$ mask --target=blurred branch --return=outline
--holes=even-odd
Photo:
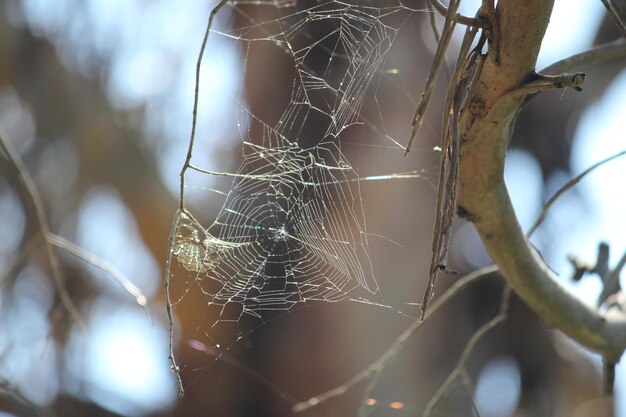
[[[51,233],[47,219],[45,215],[43,203],[40,195],[29,172],[20,156],[8,141],[0,134],[0,146],[9,161],[15,169],[16,173],[30,200],[39,229],[44,239],[44,243],[48,260],[50,265],[54,283],[62,303],[72,318],[80,327],[84,329],[83,322],[77,309],[72,301],[66,288],[61,270],[59,259],[53,245],[48,238]]]
[[[250,366],[238,360],[232,355],[213,347],[208,346],[197,340],[191,339],[188,343],[192,349],[205,353],[212,358],[228,365],[240,372],[248,376],[260,384],[264,386],[279,398],[285,401],[288,405],[292,406],[298,402],[287,392],[280,389],[274,385],[266,378],[256,371]]]
[[[476,416],[480,417],[480,413],[476,405],[475,398],[474,399],[475,388],[468,373],[466,368],[464,366],[460,373],[460,377],[467,394],[472,404],[473,411],[475,412]]]
[[[611,309],[612,305],[611,301],[618,297],[621,291],[620,276],[622,271],[626,265],[626,254],[625,252],[615,268],[611,269],[609,268],[601,277],[603,285],[603,289],[597,300],[596,305],[598,308],[602,305],[606,303],[607,307]],[[618,304],[615,307],[623,308],[624,306]]]
[[[568,260],[574,268],[574,273],[572,279],[574,281],[579,281],[586,273],[597,273],[602,279],[609,270],[609,265],[610,249],[608,244],[602,241],[598,246],[598,251],[595,263],[592,265],[582,262],[572,255],[568,256]]]
[[[137,304],[141,306],[145,306],[147,301],[141,290],[132,283],[125,275],[109,262],[89,252],[75,244],[53,233],[49,233],[46,239],[52,244],[68,252],[89,264],[104,271],[119,283],[125,291],[134,297]]]
[[[110,263],[89,252],[75,244],[51,232],[44,211],[42,199],[25,165],[18,154],[4,138],[0,135],[0,146],[15,169],[19,179],[31,201],[43,240],[47,248],[55,246],[68,252],[89,264],[106,272],[122,286],[126,292],[133,296],[139,305],[145,306],[147,301],[141,290],[134,285],[127,277]],[[67,310],[71,313],[74,320],[82,326],[81,319],[66,290],[60,270],[60,263],[55,250],[47,249],[47,254],[53,273],[54,280],[61,299]],[[15,273],[25,261],[29,254],[33,249],[36,243],[36,239],[30,239],[23,245],[19,256],[15,258],[3,276],[9,277]]]
[[[621,0],[601,0],[608,12],[611,18],[620,32],[621,32],[622,36],[626,37],[626,4]]]
[[[626,39],[621,38],[612,42],[597,46],[587,51],[577,54],[556,62],[540,71],[544,74],[558,74],[572,71],[584,66],[599,64],[610,60],[626,56]]]
[[[436,14],[431,12],[435,11],[430,1],[427,4],[430,11],[429,16],[429,20],[430,24],[433,34],[436,43],[439,44],[441,38],[441,34],[438,28],[436,18]],[[450,79],[452,72],[448,63],[444,58],[444,62],[443,66],[447,79]]]
[[[540,214],[527,233],[527,236],[530,237],[544,220],[547,213],[550,208],[556,201],[559,197],[572,188],[587,175],[597,168],[609,162],[622,156],[626,155],[626,150],[625,150],[599,161],[575,177],[570,180],[553,195],[549,199],[544,205]]]
[[[612,395],[614,389],[615,377],[615,369],[617,362],[615,361],[608,360],[605,358],[603,358],[603,393],[606,395]]]
[[[330,399],[343,394],[359,383],[371,377],[375,377],[383,372],[389,364],[393,361],[408,339],[410,339],[419,328],[433,316],[441,307],[445,305],[457,294],[469,285],[481,279],[497,274],[498,270],[497,266],[489,266],[475,271],[460,279],[444,293],[441,297],[434,301],[430,308],[427,311],[423,321],[415,320],[391,345],[378,359],[367,368],[355,375],[343,384],[337,387],[297,404],[293,408],[293,412],[302,412],[318,405]]]
[[[22,269],[23,269],[27,262],[28,258],[35,247],[38,243],[39,237],[38,235],[27,240],[23,240],[20,246],[19,251],[9,262],[0,275],[0,288],[11,285],[15,280]]]
[[[0,390],[6,393],[16,400],[23,404],[30,404],[29,400],[10,382],[4,378],[0,378]]]
[[[466,369],[466,365],[474,350],[479,341],[494,328],[505,321],[508,316],[508,312],[511,290],[509,286],[506,286],[503,293],[498,314],[474,333],[465,347],[458,361],[456,366],[451,372],[427,404],[422,415],[424,417],[429,417],[435,407],[443,397],[455,380],[460,377],[464,380],[464,385],[469,380]],[[469,395],[473,398],[473,394]]]
[[[10,412],[8,415],[19,417],[50,417],[51,414],[30,401],[20,390],[15,384],[3,378],[0,378],[0,413],[4,415],[3,411]],[[7,358],[2,357],[3,360]]]
[[[598,246],[598,251],[597,258],[594,264],[585,263],[579,260],[575,256],[569,255],[568,259],[575,269],[572,280],[579,281],[585,274],[597,274],[600,278],[602,282],[603,288],[596,302],[596,308],[600,308],[602,305],[606,305],[607,309],[616,307],[623,310],[623,306],[619,303],[619,299],[621,291],[620,276],[622,271],[626,265],[626,254],[625,252],[615,268],[610,268],[609,263],[610,248],[607,243],[601,242]]]
[[[429,5],[433,7],[438,13],[445,17],[450,11],[450,7],[454,0],[451,1],[449,6],[447,7],[438,0],[428,0]],[[473,17],[465,16],[460,14],[456,14],[455,19],[459,23],[465,25],[472,26],[476,24],[476,19],[472,18]],[[456,8],[454,12],[456,13]]]

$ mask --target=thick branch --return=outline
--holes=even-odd
[[[503,178],[505,153],[517,115],[525,98],[528,82],[535,79],[534,69],[539,48],[548,23],[554,1],[538,0],[510,0],[498,2],[496,15],[499,21],[499,62],[495,62],[496,51],[490,51],[482,72],[476,93],[462,114],[460,123],[461,137],[460,170],[458,202],[459,213],[474,223],[486,248],[503,275],[523,300],[541,316],[548,325],[559,328],[575,340],[588,348],[601,353],[610,360],[618,360],[626,346],[626,317],[617,315],[601,316],[563,288],[527,241],[517,221]]]

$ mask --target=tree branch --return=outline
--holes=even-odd
[[[527,236],[530,237],[544,220],[547,213],[553,204],[557,201],[559,197],[579,183],[585,176],[597,168],[609,162],[622,156],[626,155],[626,150],[624,150],[600,161],[594,164],[578,175],[570,180],[553,195],[548,200],[545,204],[540,214],[528,231]]]
[[[475,271],[460,279],[452,286],[439,298],[434,301],[431,307],[427,310],[423,321],[416,320],[401,334],[396,339],[386,351],[373,363],[367,368],[355,375],[343,384],[337,387],[297,404],[293,408],[293,412],[302,412],[320,404],[330,399],[343,394],[356,385],[365,380],[380,374],[393,361],[408,339],[413,336],[418,329],[433,316],[439,309],[445,305],[458,293],[472,283],[480,279],[488,277],[498,273],[498,266],[488,266]]]
[[[621,57],[626,57],[626,38],[621,38],[617,40],[597,46],[591,49],[556,62],[543,69],[540,73],[552,75],[576,70],[584,66],[593,65],[597,64]]]
[[[81,247],[56,234],[49,233],[46,238],[48,242],[62,249],[94,267],[103,271],[119,283],[122,288],[135,299],[135,302],[140,306],[145,307],[147,302],[147,298],[138,287],[133,284],[122,272],[109,262],[87,251]]]
[[[440,14],[445,17],[449,11],[449,7],[447,7],[438,0],[428,0],[429,4]],[[472,26],[476,24],[476,20],[472,17],[466,16],[460,14],[456,14],[456,19],[458,23],[465,25]]]
[[[617,0],[618,1],[601,0],[608,12],[611,18],[620,32],[621,32],[622,36],[626,37],[626,6],[623,1]]]
[[[474,224],[487,250],[503,275],[517,294],[551,326],[558,328],[582,345],[603,355],[608,361],[618,361],[626,346],[626,316],[609,311],[603,316],[583,303],[562,287],[526,239],[517,221],[503,178],[505,153],[517,116],[525,100],[526,94],[515,94],[533,75],[539,48],[547,26],[553,5],[553,0],[510,0],[498,2],[496,15],[499,20],[499,62],[495,61],[495,52],[490,50],[475,94],[460,118],[461,143],[458,205],[460,213]]]
[[[57,252],[48,237],[51,235],[49,224],[44,211],[43,201],[27,168],[17,151],[13,148],[11,144],[0,135],[0,148],[5,154],[9,162],[13,166],[20,181],[24,188],[33,208],[38,227],[44,239],[44,243],[48,260],[51,270],[52,278],[62,304],[80,328],[84,330],[84,325],[79,312],[72,300],[65,285],[65,281],[61,271],[61,267]]]
[[[492,330],[505,321],[508,317],[509,304],[511,291],[509,286],[504,288],[499,310],[498,314],[478,329],[471,337],[464,349],[455,367],[448,376],[427,404],[423,412],[422,417],[430,417],[435,407],[441,400],[452,384],[457,378],[462,377],[467,374],[466,366],[477,344]],[[471,398],[473,393],[469,393]]]
[[[425,88],[414,114],[412,124],[412,130],[410,138],[405,150],[405,156],[409,153],[419,130],[424,120],[427,108],[441,69],[445,61],[445,55],[456,24],[455,14],[460,2],[454,0],[446,11],[444,23],[441,36],[438,42],[437,48]]]

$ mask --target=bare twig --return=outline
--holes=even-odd
[[[584,262],[572,255],[568,256],[568,259],[574,268],[574,272],[572,280],[578,281],[586,274],[597,274],[600,278],[603,284],[603,288],[596,302],[596,308],[599,308],[606,303],[607,309],[610,309],[612,304],[608,299],[613,299],[621,292],[620,275],[623,269],[626,265],[626,254],[625,252],[615,268],[610,268],[609,264],[610,248],[608,244],[604,242],[600,242],[598,246],[598,252],[596,260],[594,264]]]
[[[564,73],[556,75],[548,75],[536,73],[532,75],[532,80],[525,83],[518,88],[514,90],[513,94],[520,95],[525,95],[545,90],[556,89],[571,88],[581,92],[581,86],[584,82],[586,78],[586,73],[576,72],[578,73]]]
[[[489,53],[493,53],[495,62],[499,63],[500,59],[499,34],[499,22],[495,12],[495,0],[482,0],[481,8],[476,20],[485,21],[486,32],[489,42]]]
[[[576,257],[570,254],[567,258],[574,268],[574,272],[572,278],[573,281],[579,281],[586,273],[593,273],[597,274],[603,279],[610,269],[609,265],[610,249],[609,245],[604,242],[600,242],[598,246],[598,251],[595,263],[591,264],[581,261]]]
[[[439,43],[441,38],[441,34],[438,27],[437,28],[436,14],[432,12],[434,9],[434,7],[430,1],[428,3],[428,7],[431,11],[429,14],[430,19],[429,20],[437,46]],[[445,72],[446,77],[448,80],[451,78],[452,72],[448,63],[447,60],[444,59],[443,67]]]
[[[19,390],[16,386],[9,381],[1,377],[0,382],[0,391],[3,391],[12,397],[16,400],[23,404],[30,404],[30,402]]]
[[[556,62],[539,71],[544,74],[559,74],[573,71],[585,66],[594,65],[622,57],[626,57],[626,39],[622,38],[617,40],[597,46],[587,51],[577,54]]]
[[[201,67],[204,54],[215,16],[230,0],[220,0],[211,11],[209,17],[196,64],[194,92],[194,101],[192,113],[192,126],[186,158],[180,173],[180,185],[179,208],[176,213],[173,223],[168,242],[168,253],[166,262],[165,281],[165,297],[168,320],[169,343],[168,356],[177,379],[179,391],[179,397],[182,398],[184,394],[184,390],[179,367],[176,361],[174,353],[174,329],[172,305],[170,299],[170,287],[171,259],[173,248],[173,242],[176,228],[181,214],[184,210],[184,202],[185,174],[188,168],[192,167],[191,161],[195,142],[199,96]],[[199,169],[193,166],[193,169]]]
[[[424,120],[427,108],[440,72],[442,66],[445,60],[445,55],[455,27],[456,23],[455,15],[460,3],[458,0],[452,0],[448,8],[446,13],[441,35],[424,91],[421,97],[413,117],[411,136],[405,150],[405,157],[409,152],[416,138],[418,132]]]
[[[20,271],[24,268],[31,253],[39,242],[41,236],[38,234],[24,241],[23,241],[19,249],[19,253],[9,261],[8,265],[5,265],[5,268],[0,276],[0,289],[13,283],[17,277]]]
[[[165,281],[164,279],[166,308],[168,319],[168,358],[171,364],[171,370],[175,373],[178,385],[180,399],[184,396],[184,389],[180,372],[180,368],[176,360],[174,353],[174,326],[173,309],[170,297],[170,279],[172,262],[173,248],[178,222],[185,209],[179,208],[175,214],[168,241],[168,250],[166,260]]]
[[[187,155],[182,169],[180,175],[180,188],[179,207],[184,209],[184,192],[185,176],[186,170],[190,167],[195,140],[195,136],[197,124],[197,116],[199,96],[201,66],[204,53],[213,22],[215,16],[223,6],[225,6],[228,0],[222,0],[211,10],[210,14],[201,46],[196,65],[194,98],[194,102],[192,114],[192,126]]]
[[[450,386],[465,370],[466,365],[474,350],[479,341],[490,331],[497,326],[502,323],[507,319],[509,302],[511,291],[510,287],[506,286],[503,292],[499,313],[474,333],[465,347],[458,361],[456,366],[451,372],[427,404],[425,408],[422,416],[426,417],[430,416],[434,408],[443,397],[448,390]]]
[[[477,32],[477,27],[467,27],[455,69],[449,85],[444,107],[441,136],[442,149],[441,164],[437,195],[436,218],[432,243],[432,254],[429,272],[429,279],[423,297],[421,307],[421,319],[423,319],[429,302],[432,297],[434,288],[438,274],[442,269],[447,269],[446,262],[453,217],[456,209],[456,203],[459,151],[458,117],[461,103],[464,99],[464,95],[473,76],[468,74],[465,79],[461,79],[466,69],[469,50]]]
[[[137,304],[145,307],[147,300],[145,296],[138,287],[135,286],[125,275],[109,262],[89,252],[77,245],[55,234],[49,233],[46,240],[52,244],[68,252],[89,264],[104,271],[117,281],[121,285],[123,289],[135,298]]]
[[[368,413],[367,400],[369,398],[371,398],[372,394],[378,383],[383,374],[382,370],[374,373],[371,377],[366,387],[361,396],[362,400],[360,401],[360,405],[357,413],[357,417],[366,417]]]
[[[447,304],[453,297],[466,287],[477,280],[497,274],[498,270],[496,266],[489,266],[475,271],[459,280],[452,286],[439,298],[434,302],[427,312],[423,321],[415,320],[389,347],[378,359],[367,368],[356,374],[342,385],[315,396],[294,406],[292,411],[297,412],[304,411],[320,404],[330,399],[343,394],[359,383],[375,375],[382,373],[393,360],[409,338],[443,306]]]
[[[53,245],[48,239],[51,234],[49,224],[45,214],[43,202],[36,186],[29,172],[19,154],[8,141],[7,142],[0,133],[0,149],[2,149],[9,161],[13,166],[29,198],[34,211],[39,230],[44,238],[44,244],[54,283],[61,302],[72,318],[82,330],[84,326],[79,313],[70,296],[65,285],[58,256]]]
[[[433,7],[445,17],[443,28],[440,37],[434,19],[431,13],[431,23],[438,45],[425,88],[414,114],[412,124],[412,132],[405,150],[405,156],[409,153],[424,120],[433,90],[436,83],[442,66],[445,62],[445,56],[452,34],[457,23],[464,24],[473,27],[473,33],[480,27],[480,23],[488,20],[490,25],[496,28],[488,28],[492,32],[497,31],[497,22],[494,17],[495,13],[493,9],[493,0],[483,0],[483,4],[477,13],[477,17],[473,18],[469,18],[456,13],[456,12],[461,1],[451,0],[447,8],[437,0],[429,0],[429,6]],[[492,33],[492,37],[496,54],[498,54],[497,41],[497,36]],[[487,16],[488,19],[479,19],[478,16]],[[459,61],[456,65],[463,67]]]
[[[461,371],[459,376],[460,376],[462,383],[471,402],[473,410],[476,416],[480,417],[480,413],[476,404],[474,397],[475,390],[474,385],[465,367]]]
[[[538,227],[544,220],[548,211],[558,198],[581,181],[584,177],[599,167],[609,162],[622,156],[626,155],[626,150],[624,150],[600,161],[594,164],[578,175],[570,180],[553,195],[549,199],[545,204],[540,214],[527,233],[529,237],[535,232]]]
[[[447,16],[449,12],[451,6],[450,5],[447,7],[438,0],[429,0],[429,4],[439,13],[443,16]],[[476,25],[476,19],[471,17],[458,14],[456,18],[458,23],[465,25],[471,26]]]
[[[623,1],[619,0],[617,1],[601,0],[608,12],[611,18],[622,35],[622,36],[626,37],[626,6]]]
[[[625,252],[615,268],[611,269],[601,276],[603,285],[603,289],[596,302],[596,306],[599,307],[603,304],[612,296],[616,294],[621,290],[620,279],[620,275],[623,269],[626,265],[626,254]]]
[[[296,405],[296,400],[288,393],[280,389],[274,385],[266,378],[253,369],[248,365],[238,360],[233,356],[220,350],[206,345],[196,340],[191,340],[189,343],[190,347],[194,349],[207,354],[207,355],[228,365],[240,372],[248,376],[271,391],[291,406]]]

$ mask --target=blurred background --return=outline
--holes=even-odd
[[[110,275],[59,249],[65,285],[85,324],[82,330],[64,308],[55,285],[33,213],[19,179],[3,154],[0,160],[0,416],[289,416],[294,404],[341,384],[376,360],[417,315],[429,265],[438,167],[437,134],[445,82],[439,81],[425,125],[410,155],[402,157],[412,116],[427,76],[436,45],[423,1],[404,9],[395,2],[376,2],[374,27],[391,45],[376,51],[376,66],[361,104],[347,107],[360,115],[341,138],[343,153],[359,177],[412,171],[414,178],[360,182],[355,209],[362,207],[367,226],[369,258],[381,292],[365,302],[310,303],[255,329],[217,359],[214,347],[203,342],[216,318],[202,314],[208,297],[189,297],[191,304],[176,309],[176,346],[187,394],[180,400],[168,357],[168,330],[162,286],[169,233],[178,202],[179,173],[186,153],[191,121],[196,61],[209,12],[216,2],[156,0],[6,0],[0,3],[0,130],[22,157],[40,193],[52,231],[116,266],[149,300],[143,309]],[[309,13],[320,1],[276,1],[229,4],[217,15],[202,66],[195,164],[211,171],[235,172],[240,163],[243,140],[260,140],[259,120],[272,127],[284,118],[284,110],[294,103],[294,53],[304,51],[307,69],[328,83],[339,82],[348,71],[349,45],[359,45],[360,38],[324,36],[351,19],[318,21]],[[557,332],[550,331],[514,296],[509,319],[480,342],[468,366],[475,404],[481,416],[626,416],[626,367],[618,364],[615,397],[602,396],[600,358],[579,348]],[[506,177],[522,226],[528,230],[546,200],[569,179],[601,159],[626,149],[626,61],[622,59],[584,69],[588,75],[582,92],[558,91],[540,94],[520,115],[507,162]],[[489,278],[463,292],[410,340],[378,382],[367,403],[368,416],[417,416],[453,367],[472,333],[497,313],[503,284],[499,278]],[[619,159],[595,171],[557,202],[532,241],[552,268],[570,288],[592,306],[602,288],[596,276],[572,285],[568,253],[592,263],[601,240],[611,245],[610,266],[614,266],[626,251],[625,162]],[[599,0],[557,1],[537,68],[620,36]],[[207,229],[216,220],[233,179],[191,174],[186,187],[187,207]],[[470,224],[457,222],[449,265],[464,274],[491,263]],[[356,416],[367,382],[330,401],[301,414],[308,416]],[[471,397],[460,382],[453,385],[432,415],[473,415]],[[295,141],[310,143],[323,136],[329,122],[312,114]],[[328,8],[345,17],[353,13],[344,3],[329,2]],[[438,281],[437,294],[443,293],[457,278],[444,276]],[[480,2],[463,0],[462,12],[473,16]],[[270,34],[289,34],[295,52]],[[448,58],[453,62],[461,38],[460,30]]]

